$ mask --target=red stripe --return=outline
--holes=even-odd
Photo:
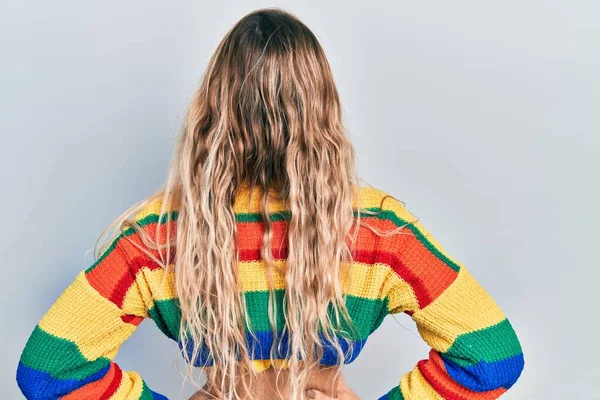
[[[508,389],[502,388],[494,390],[482,392],[475,392],[459,384],[450,377],[445,368],[443,361],[436,350],[431,349],[429,353],[429,360],[421,360],[417,363],[417,367],[432,388],[446,400],[489,400],[496,399]]]
[[[100,398],[113,381],[116,371],[117,364],[113,363],[112,362],[106,374],[97,380],[89,383],[59,398],[62,400],[83,400]]]
[[[253,261],[260,261],[261,259],[260,249],[240,249],[239,253],[240,255],[240,261],[246,261],[244,262]],[[272,249],[271,253],[274,260],[279,260],[286,259],[288,253],[287,248],[283,249]]]
[[[115,287],[118,283],[124,277],[131,274],[128,267],[124,253],[120,249],[126,239],[121,238],[112,251],[92,270],[86,274],[86,278],[92,287],[93,287],[105,298],[110,299]]]
[[[355,247],[354,254],[354,261],[370,264],[383,263],[391,266],[398,275],[412,287],[421,310],[432,302],[457,278],[457,273],[435,254],[414,234],[406,228],[403,233],[387,237],[381,237],[362,224],[356,238],[361,247]],[[241,261],[261,261],[260,250],[264,228],[263,222],[239,222],[238,227],[238,241]],[[275,221],[273,225],[272,254],[274,259],[286,259],[288,255],[287,221]],[[370,218],[363,218],[362,223],[376,229],[386,231],[396,228],[394,222],[388,219]]]
[[[136,315],[129,314],[121,316],[121,318],[125,323],[129,323],[135,326],[137,326],[142,322],[144,318]]]
[[[463,396],[458,393],[450,391],[449,389],[445,387],[441,381],[436,377],[443,373],[433,365],[431,361],[427,360],[421,360],[416,364],[419,370],[432,388],[446,400],[469,400]]]
[[[355,260],[362,262],[366,262],[373,263],[378,262],[387,264],[405,281],[410,285],[414,293],[420,308],[432,302],[431,296],[426,287],[425,282],[410,269],[405,267],[399,259],[397,255],[391,252],[385,251],[376,251],[372,252],[366,251],[361,251],[356,253]],[[372,261],[373,257],[376,260]]]
[[[129,289],[134,283],[136,275],[141,268],[148,268],[150,271],[162,268],[159,264],[147,255],[142,253],[129,260],[129,273],[123,275],[114,288],[109,298],[109,300],[121,308],[123,304],[126,294]]]
[[[265,230],[264,226],[262,222],[237,222],[237,244],[240,251],[240,259],[244,261],[260,260],[260,249],[262,241],[262,236]],[[286,253],[282,252],[287,248],[288,241],[287,236],[287,221],[274,221],[272,224],[272,240],[271,238],[273,257],[277,259],[286,258]]]
[[[116,363],[112,363],[115,368],[115,373],[113,379],[111,383],[106,390],[102,395],[99,400],[108,400],[118,389],[121,384],[122,376],[122,371],[120,367]]]
[[[136,232],[125,237],[120,238],[111,252],[92,270],[86,276],[91,286],[95,288],[101,295],[121,308],[125,295],[135,280],[135,274],[143,267],[147,267],[151,270],[158,269],[160,265],[135,245],[137,245],[147,250],[155,257],[160,260],[159,254],[157,250],[150,249],[143,243],[140,234]],[[157,222],[142,227],[145,232],[151,239],[155,239]],[[160,224],[159,239],[161,245],[165,243],[167,224]],[[167,263],[172,263],[175,258],[175,249],[173,245]],[[171,234],[176,232],[175,227],[171,226]],[[131,243],[131,239],[135,244]]]

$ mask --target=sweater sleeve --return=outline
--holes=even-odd
[[[121,232],[95,263],[85,270],[80,271],[36,325],[27,342],[18,363],[16,378],[20,389],[27,399],[154,399],[168,399],[149,388],[144,379],[136,371],[125,371],[113,360],[122,344],[132,335],[144,318],[149,316],[147,309],[148,295],[136,280],[136,273],[146,260],[138,254],[143,253],[127,240]]]
[[[394,240],[389,262],[393,269],[395,282],[388,293],[388,314],[403,312],[411,316],[422,338],[430,348],[427,358],[418,361],[412,370],[402,375],[398,384],[381,396],[379,400],[405,399],[410,400],[457,399],[496,399],[511,387],[519,377],[525,364],[521,345],[511,324],[498,305],[464,265],[452,259],[437,241],[403,205],[396,203],[395,210],[396,224],[409,223]]]

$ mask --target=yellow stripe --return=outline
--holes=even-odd
[[[128,314],[140,316],[146,318],[150,317],[147,311],[150,307],[148,304],[153,302],[151,292],[142,289],[146,287],[144,284],[140,285],[139,282],[130,286],[127,291],[124,298],[122,308],[124,314]]]
[[[235,213],[255,213],[260,212],[260,207],[261,201],[260,197],[261,193],[259,189],[252,191],[247,187],[242,186],[238,190],[238,194],[234,202],[233,208]],[[360,197],[357,202],[356,197],[353,197],[353,207],[356,207],[358,203],[362,208],[379,207],[382,199],[387,193],[372,187],[360,187],[358,192],[355,186],[353,194],[355,195],[358,193]],[[289,209],[289,205],[283,200],[277,196],[274,190],[269,202],[269,212],[271,213],[284,211]],[[387,209],[392,203],[396,203],[401,206],[401,203],[391,198],[389,198],[384,201],[383,209]],[[394,206],[398,211],[402,211],[403,207]]]
[[[401,201],[391,196],[384,199],[384,197],[389,195],[389,194],[380,190],[372,188],[364,188],[361,192],[362,197],[361,202],[362,207],[367,208],[377,208],[381,207],[384,211],[391,211],[399,218],[409,222],[414,221],[417,219],[404,205]]]
[[[73,342],[77,345],[84,357],[90,360],[94,360],[102,356],[113,357],[118,347],[133,334],[137,327],[122,321],[120,317],[122,313],[119,307],[102,296],[90,285],[85,276],[85,271],[81,271],[55,302],[40,321],[39,326],[48,333]]]
[[[173,198],[170,199],[170,203],[165,207],[165,211],[161,214],[161,208],[163,204],[163,196],[159,195],[158,197],[149,199],[146,204],[143,205],[135,215],[133,219],[136,221],[138,221],[150,215],[160,215],[165,214],[176,209],[172,204],[177,204],[177,201]]]
[[[370,265],[356,262],[351,264],[350,279],[345,279],[343,285],[343,292],[351,295],[368,299],[382,299],[388,296],[388,309],[397,312],[418,307],[414,293],[408,283],[403,280],[386,264],[377,263]],[[122,309],[127,313],[146,316],[146,307],[151,308],[156,300],[165,300],[177,297],[174,272],[168,271],[163,288],[158,289],[165,273],[163,269],[150,270],[146,268],[141,268],[136,277],[137,285],[132,285],[125,297]],[[253,261],[251,262],[241,262],[239,269],[243,286],[246,291],[267,291],[266,266],[263,261]],[[273,273],[275,289],[285,289],[285,280],[281,270],[274,270]],[[278,268],[284,264],[285,260],[275,261]]]
[[[405,399],[417,399],[444,400],[442,396],[433,389],[417,367],[409,372],[404,374],[400,383],[400,388]]]
[[[350,276],[344,279],[342,287],[343,292],[355,296],[370,299],[383,299],[392,287],[400,287],[404,286],[408,289],[408,285],[403,285],[404,281],[393,271],[389,265],[380,263],[368,264],[357,262],[350,262]],[[250,262],[241,262],[239,270],[244,291],[266,291],[268,288],[266,264],[261,261],[252,261]],[[275,260],[275,269],[272,270],[274,289],[285,289],[284,265],[286,260]],[[395,296],[401,291],[397,290],[394,294]]]
[[[391,288],[401,284],[402,280],[391,268],[389,265],[380,263],[368,264],[356,262],[350,262],[350,281],[346,278],[343,282],[342,288],[343,292],[355,296],[368,299],[383,299]]]
[[[343,282],[342,288],[343,292],[355,296],[371,299],[383,299],[392,286],[401,285],[401,278],[391,269],[389,265],[380,263],[368,264],[357,262],[350,262],[350,277],[346,276]],[[239,270],[243,290],[248,291],[268,291],[267,270],[265,262],[259,261],[240,262]],[[274,289],[285,289],[285,274],[284,270],[285,260],[275,260],[275,267],[272,271]]]
[[[446,352],[459,335],[482,329],[496,324],[504,320],[505,315],[489,294],[475,279],[467,269],[463,267],[459,272],[455,280],[435,301],[424,308],[415,312],[412,316],[422,337],[430,346],[439,351]]]
[[[234,203],[234,212],[239,213],[255,213],[260,211],[260,190],[256,189],[251,193],[249,187],[242,186],[238,188],[238,193]],[[354,194],[359,194],[360,198],[358,202],[355,196],[353,199],[353,206],[356,207],[358,203],[364,208],[379,207],[382,199],[387,193],[381,190],[371,187],[367,187],[354,188]],[[139,209],[134,218],[136,221],[150,215],[155,214],[160,215],[161,208],[163,201],[163,197],[159,196],[151,199]],[[277,196],[274,189],[269,204],[269,212],[280,212],[288,209],[286,202]],[[409,217],[401,203],[397,200],[390,197],[384,201],[383,209],[389,209],[391,205],[395,210],[401,213],[397,215],[402,218]],[[178,205],[178,199],[172,198],[170,204],[166,206],[165,212],[175,210],[174,205]],[[253,197],[249,198],[250,194]]]
[[[398,276],[395,272],[391,271],[390,279],[386,281],[386,285],[384,289],[382,286],[382,292],[387,293],[388,299],[388,313],[394,314],[403,312],[409,310],[414,310],[418,309],[418,302],[415,294],[412,288],[408,283]]]
[[[112,400],[137,399],[141,396],[143,389],[143,383],[142,378],[138,372],[132,371],[123,371],[123,375],[121,381],[121,383],[117,390],[110,398]]]
[[[148,316],[147,310],[153,307],[156,300],[164,300],[176,298],[175,274],[171,270],[166,275],[163,268],[152,270],[146,267],[142,267],[136,275],[136,285],[132,285],[128,290],[124,298],[123,307],[124,312],[136,315]],[[165,277],[164,282],[161,280]]]
[[[234,213],[238,214],[243,213],[256,213],[260,212],[261,197],[262,195],[261,190],[256,188],[251,192],[250,188],[245,186],[239,186],[237,194],[233,206]],[[269,213],[279,212],[287,209],[286,202],[276,195],[275,191],[273,189],[269,202]]]

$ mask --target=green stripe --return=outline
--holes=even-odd
[[[471,366],[483,361],[491,363],[503,360],[522,353],[521,345],[515,332],[507,318],[497,324],[481,330],[459,335],[450,348],[443,354],[444,358],[452,361],[462,367]]]
[[[346,305],[351,319],[356,330],[354,336],[348,337],[353,340],[366,340],[369,335],[373,332],[373,327],[376,323],[380,314],[386,310],[385,300],[381,299],[369,299],[351,295],[346,295]],[[351,333],[351,331],[344,320],[340,315],[343,330]],[[333,307],[331,304],[329,312],[332,317],[335,316]]]
[[[356,333],[352,335],[347,323],[341,318],[341,330],[348,332],[348,338],[355,340],[362,340],[367,338],[374,328],[379,325],[387,310],[387,300],[381,299],[369,299],[348,295],[346,299],[346,304],[350,316],[355,326]],[[160,330],[170,338],[175,339],[179,337],[179,325],[181,317],[181,312],[178,298],[156,301],[154,306],[148,311]],[[271,330],[267,313],[269,291],[253,291],[244,293],[251,327],[254,332],[263,332]],[[285,289],[278,289],[274,291],[276,306],[276,328],[278,332],[282,332],[285,321],[283,303]],[[334,318],[333,308],[330,304],[329,312],[330,318]],[[245,321],[245,328],[248,332],[248,325]]]
[[[237,213],[236,216],[236,221],[241,222],[261,222],[263,219],[261,213]],[[278,221],[287,220],[291,219],[291,211],[287,210],[283,210],[283,211],[271,213],[269,215],[269,219],[274,222]]]
[[[139,397],[138,400],[154,400],[154,396],[153,396],[152,392],[145,381],[146,380],[142,380],[142,392]]]
[[[250,325],[254,332],[263,332],[271,330],[268,318],[268,303],[269,295],[268,291],[254,291],[250,292],[245,292],[246,307],[248,311],[248,316],[250,320]],[[283,301],[285,290],[283,289],[274,290],[276,307],[275,324],[277,332],[282,331],[285,321],[283,309]],[[248,331],[248,326],[246,322],[244,323],[246,331]]]
[[[263,220],[261,212],[253,212],[251,213],[237,213],[236,216],[237,221],[242,222],[260,222]],[[282,211],[270,213],[268,218],[272,221],[285,220],[291,219],[291,210],[282,210]],[[365,213],[361,213],[361,218],[369,218],[390,219],[390,214],[396,217],[396,214],[388,210],[384,210],[381,214],[377,215],[373,215]],[[380,210],[378,207],[373,207],[371,208],[362,209],[377,212]],[[359,214],[356,210],[353,212],[355,217]]]
[[[144,217],[136,222],[142,227],[155,223],[159,222],[159,218],[158,214],[150,214]],[[167,212],[161,215],[160,224],[166,224],[169,220],[176,221],[178,217],[179,213],[178,211],[170,211],[172,212]],[[130,227],[124,230],[124,235],[127,236],[132,235],[135,231],[134,227]]]
[[[427,238],[416,226],[411,223],[406,227],[410,229],[419,240],[429,251],[435,255],[445,263],[452,269],[457,272],[460,270],[460,266],[451,260],[432,243]],[[383,210],[380,214],[372,217],[390,220],[397,226],[401,226],[406,224],[409,222],[397,216],[397,214],[390,210]],[[381,209],[377,208],[368,208],[372,211],[378,211]]]
[[[156,300],[153,306],[148,310],[151,317],[159,329],[168,337],[175,340],[179,337],[181,314],[180,304],[179,299],[175,298],[176,299]]]
[[[82,380],[99,371],[111,363],[107,357],[101,357],[93,361],[91,361],[84,357],[75,343],[71,341],[49,334],[37,325],[28,340],[21,356],[21,362],[25,365],[36,370],[46,372],[55,378],[63,380],[73,379],[74,380]]]
[[[349,314],[354,324],[355,331],[353,335],[348,325],[340,315],[341,325],[341,330],[349,333],[348,338],[355,340],[362,340],[367,338],[372,331],[372,328],[378,320],[380,315],[387,305],[383,299],[367,299],[347,294],[345,303]],[[245,293],[250,322],[253,331],[270,331],[270,327],[267,313],[268,307],[269,291],[254,291]],[[284,326],[285,321],[283,307],[283,300],[285,293],[285,289],[278,289],[274,291],[276,307],[277,311],[275,320],[276,324],[276,328],[278,332],[282,331]],[[329,310],[329,315],[332,321],[335,321],[334,307],[330,304]]]
[[[115,248],[118,242],[118,241],[122,239],[123,235],[121,232],[119,235],[114,238],[111,244],[100,256],[92,265],[85,270],[86,274],[90,272],[91,271],[103,261]]]
[[[371,333],[377,329],[379,328],[385,318],[389,313],[388,309],[389,307],[389,300],[387,296],[383,299],[383,305],[382,303],[381,309],[374,321],[371,329]]]

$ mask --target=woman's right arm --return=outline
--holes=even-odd
[[[126,239],[125,234],[141,246],[141,237],[130,228],[126,232],[118,235],[100,257],[88,268],[80,271],[74,279],[55,301],[36,325],[23,350],[16,370],[16,381],[26,399],[93,399],[106,398],[125,400],[166,399],[168,398],[152,390],[138,372],[121,368],[114,359],[123,343],[130,338],[144,319],[149,318],[148,308],[153,302],[151,291],[144,279],[138,279],[142,269],[157,268],[156,263]],[[151,230],[151,226],[146,224],[146,229]],[[141,212],[136,219],[140,222]]]

